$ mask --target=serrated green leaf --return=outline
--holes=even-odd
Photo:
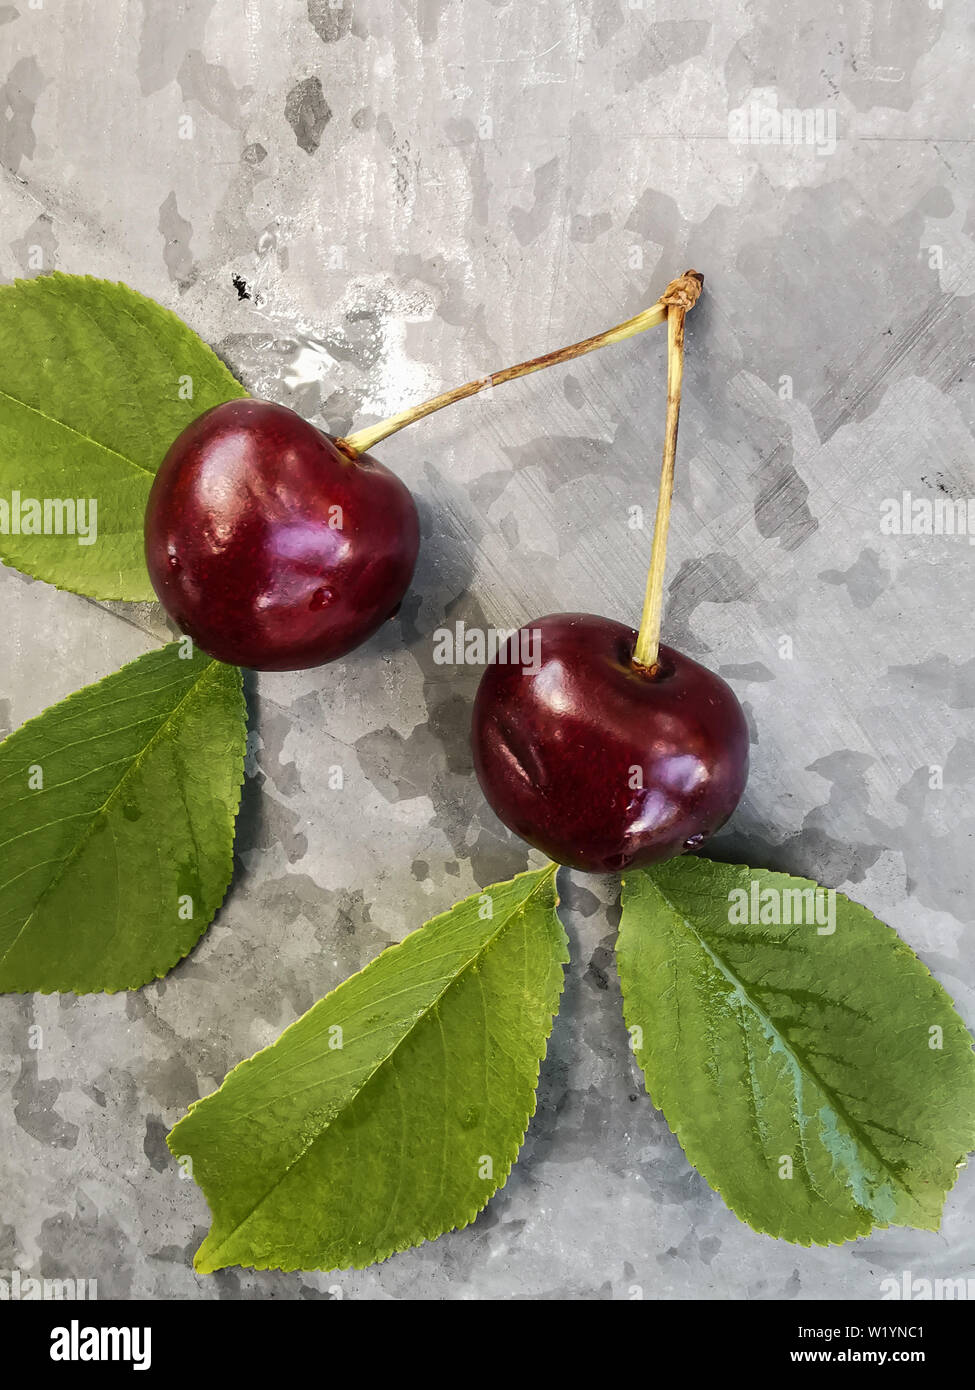
[[[975,1057],[970,1036],[946,993],[903,941],[866,909],[836,892],[832,933],[828,898],[785,898],[785,893],[818,889],[810,880],[694,858],[679,858],[624,877],[623,910],[617,952],[626,1021],[654,1104],[661,1109],[690,1161],[742,1220],[761,1232],[804,1245],[842,1243],[881,1227],[900,1225],[937,1230],[944,1199],[975,1140]]]
[[[146,655],[43,712],[0,744],[0,991],[114,991],[137,987],[163,975],[191,950],[220,906],[231,876],[234,827],[242,779],[246,726],[240,671],[199,653],[180,656],[188,648],[181,641]]]
[[[0,559],[29,575],[95,599],[146,600],[154,597],[144,561],[143,518],[152,479],[170,444],[193,419],[213,405],[248,394],[209,348],[173,313],[123,285],[88,277],[56,273],[0,287],[0,532]],[[14,516],[31,525],[29,499],[42,504],[41,525],[62,526],[62,534],[14,534]],[[82,544],[77,499],[85,501],[85,526],[89,528],[88,501],[96,499],[95,543]],[[66,532],[72,521],[66,503],[75,506],[74,535]]]
[[[469,897],[389,949],[315,1005],[271,1046],[234,1069],[217,1092],[195,1104],[168,1136],[174,1156],[188,1156],[212,1211],[213,1227],[196,1256],[195,1267],[205,1274],[233,1264],[286,1270],[360,1268],[471,1222],[509,1175],[534,1108],[538,1072],[562,988],[567,943],[556,913],[555,864]]]

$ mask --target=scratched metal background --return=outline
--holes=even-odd
[[[665,636],[728,676],[747,705],[754,739],[751,787],[719,850],[840,886],[900,929],[975,1023],[972,869],[975,673],[972,649],[973,552],[965,538],[882,535],[884,498],[974,495],[971,360],[975,216],[971,130],[972,22],[959,0],[850,0],[845,4],[597,0],[530,6],[495,0],[93,0],[69,9],[52,0],[0,3],[0,277],[60,269],[122,279],[175,309],[220,351],[246,384],[339,433],[469,377],[594,332],[645,305],[686,265],[706,272],[707,294],[691,319]],[[488,813],[471,774],[465,728],[478,670],[434,664],[432,631],[445,620],[506,627],[568,606],[637,619],[650,535],[627,527],[630,506],[653,508],[663,407],[663,335],[659,332],[443,413],[377,450],[417,493],[426,532],[417,580],[398,620],[342,665],[251,682],[253,727],[234,888],[195,954],[160,984],[125,997],[0,998],[0,1269],[97,1279],[100,1296],[301,1297],[574,1297],[879,1297],[882,1278],[975,1273],[975,1176],[963,1173],[938,1235],[891,1231],[843,1248],[805,1251],[744,1229],[691,1169],[644,1093],[626,1044],[611,953],[617,917],[613,882],[562,874],[574,960],[541,1081],[539,1110],[514,1176],[473,1227],[354,1275],[192,1274],[190,1259],[208,1220],[201,1191],[176,1176],[163,1135],[188,1104],[372,955],[466,892],[525,867],[531,858]],[[0,730],[152,647],[167,632],[157,609],[90,604],[4,570]],[[728,116],[753,101],[836,118],[836,150],[731,142]],[[27,1049],[29,1024],[43,1026],[43,1050]],[[334,763],[347,775],[343,794],[327,788]]]

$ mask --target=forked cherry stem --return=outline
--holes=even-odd
[[[486,377],[479,378],[336,441],[339,448],[353,459],[390,435],[444,407],[477,394],[486,389],[560,363],[567,362],[609,344],[625,340],[667,320],[668,330],[667,409],[662,469],[643,612],[632,659],[634,666],[652,676],[657,674],[666,553],[673,488],[684,357],[684,329],[686,313],[695,305],[703,286],[703,276],[693,269],[671,282],[656,304],[613,328],[569,346],[510,367]]]
[[[476,379],[336,441],[339,448],[349,456],[354,458],[406,426],[449,405],[477,394],[483,391],[556,364],[567,362],[609,344],[623,341],[661,323],[668,318],[670,306],[679,300],[686,309],[691,307],[700,293],[702,278],[696,271],[689,271],[668,286],[663,296],[653,305],[639,314],[604,332],[569,346],[513,366],[488,376]]]

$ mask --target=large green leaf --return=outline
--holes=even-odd
[[[904,942],[863,907],[835,893],[834,930],[830,930],[829,898],[786,898],[818,888],[806,879],[692,858],[681,858],[624,877],[623,912],[617,952],[626,1021],[650,1092],[694,1165],[740,1218],[759,1231],[805,1245],[839,1243],[893,1224],[937,1230],[943,1202],[968,1151],[975,1147],[975,1061],[971,1039],[948,996]]]
[[[193,948],[221,903],[231,876],[234,827],[242,778],[246,730],[240,671],[194,652],[187,639],[141,657],[99,683],[79,691],[14,732],[0,746],[0,991],[112,991],[136,987],[163,975]]]
[[[557,910],[554,864],[468,898],[385,952],[315,1005],[272,1045],[232,1071],[217,1092],[195,1104],[168,1136],[173,1155],[190,1158],[213,1215],[212,1229],[195,1257],[196,1269],[206,1273],[232,1264],[289,1270],[362,1267],[470,1222],[507,1178],[534,1110],[538,1071],[560,995],[567,949]]]
[[[247,393],[210,349],[174,314],[125,286],[93,278],[56,273],[0,287],[0,558],[27,574],[94,598],[140,600],[154,597],[143,557],[143,517],[152,478],[170,444],[186,425],[208,408]],[[34,526],[32,502],[40,504],[40,524],[53,532],[60,521],[62,534],[15,534],[16,525]],[[97,505],[94,543],[81,543],[91,498]],[[79,519],[78,499],[85,501],[84,528]]]

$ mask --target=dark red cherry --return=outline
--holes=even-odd
[[[284,406],[250,399],[227,402],[202,414],[172,443],[150,491],[145,524],[146,558],[152,585],[171,618],[207,653],[225,662],[267,671],[308,668],[341,657],[366,640],[398,608],[413,574],[419,543],[418,517],[411,493],[397,477],[366,453],[351,458],[329,437]]]
[[[587,614],[559,614],[541,618],[519,630],[485,672],[475,699],[472,738],[475,771],[488,802],[504,824],[555,861],[591,872],[605,872],[652,863],[695,849],[731,815],[745,788],[748,764],[748,732],[742,709],[727,683],[698,663],[661,645],[658,672],[652,676],[631,664],[637,632],[620,623]]]

